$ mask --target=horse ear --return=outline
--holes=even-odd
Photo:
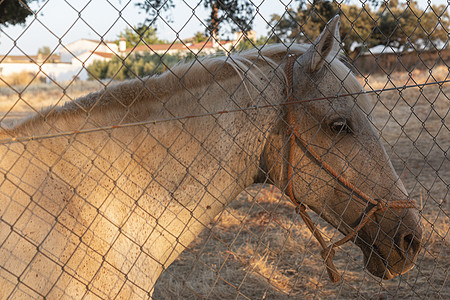
[[[311,59],[310,67],[310,71],[313,72],[320,70],[323,66],[327,57],[332,53],[335,55],[339,52],[340,48],[340,36],[339,32],[340,24],[340,18],[338,14],[328,22],[325,28],[319,36],[310,47],[307,52],[308,53],[307,57]]]

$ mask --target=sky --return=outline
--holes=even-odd
[[[60,44],[67,44],[82,38],[97,40],[116,40],[119,35],[125,28],[138,25],[144,21],[146,17],[145,12],[134,5],[142,0],[42,0],[38,3],[33,3],[31,7],[37,14],[28,18],[25,25],[10,26],[0,28],[0,55],[35,55],[40,47],[47,46],[57,52]],[[170,41],[192,37],[196,31],[204,32],[205,26],[202,22],[207,18],[208,12],[198,0],[174,0],[175,6],[167,13],[163,13],[162,17],[158,18],[155,24],[159,38]],[[268,33],[268,23],[273,14],[282,14],[288,4],[294,2],[289,0],[252,0],[258,7],[258,12],[254,20],[254,29],[259,37]],[[418,0],[419,4],[422,8],[426,7],[427,3],[448,5],[448,0]],[[359,4],[357,0],[351,1]]]

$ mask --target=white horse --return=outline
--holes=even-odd
[[[339,58],[339,19],[335,17],[312,45],[267,45],[262,51],[253,50],[224,57],[212,57],[180,64],[160,76],[128,81],[55,108],[49,108],[0,133],[0,299],[46,298],[51,299],[151,299],[154,285],[160,275],[230,201],[251,184],[269,180],[283,191],[291,183],[294,200],[308,206],[345,235],[355,231],[363,217],[373,205],[360,199],[324,168],[324,161],[338,172],[339,176],[374,199],[383,199],[383,203],[407,199],[407,192],[396,174],[364,109],[368,103],[361,86]],[[417,210],[407,207],[375,211],[353,239],[364,253],[366,268],[374,275],[388,279],[412,269],[420,248],[422,231]],[[294,126],[287,121],[285,64],[290,53],[298,56],[292,67],[294,100],[322,99],[290,105],[295,119]],[[295,143],[289,148],[288,141],[293,133],[292,125],[308,144]],[[310,155],[313,149],[322,158],[320,163]],[[288,176],[288,165],[292,166],[293,174]],[[289,151],[294,159],[288,161]]]

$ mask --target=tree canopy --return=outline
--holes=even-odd
[[[162,56],[148,52],[135,54],[125,57],[114,56],[111,61],[96,61],[87,67],[90,80],[106,79],[123,80],[131,78],[141,77],[161,73],[174,65],[182,59],[192,59],[194,55],[190,54],[183,57],[179,55],[172,55],[166,54]]]
[[[220,30],[224,24],[229,25],[232,30],[246,32],[250,30],[252,25],[254,8],[255,4],[250,0],[201,0],[204,7],[210,11],[209,17],[205,20],[208,25],[205,31],[210,35],[218,35]],[[146,0],[136,4],[145,10],[150,16],[147,20],[151,22],[155,16],[159,15],[161,11],[167,11],[174,7],[173,0]]]
[[[191,40],[191,42],[195,43],[199,43],[207,41],[209,39],[208,36],[207,36],[203,33],[199,31],[197,32],[196,32]]]
[[[161,43],[165,42],[159,39],[158,38],[156,32],[156,28],[149,26],[139,25],[132,28],[127,28],[119,34],[119,38],[123,38],[126,42],[127,47],[134,47],[142,43],[147,44],[154,44]]]
[[[0,25],[4,25],[4,26],[21,24],[25,23],[27,17],[33,14],[33,12],[28,6],[28,4],[34,1],[40,1],[38,0],[23,0],[19,1],[15,0],[4,0],[0,2]]]
[[[450,17],[445,5],[438,6],[434,5],[430,6],[425,10],[420,9],[416,1],[410,1],[410,3],[398,3],[398,0],[392,0],[382,4],[379,9],[376,15],[378,18],[377,27],[374,33],[374,38],[382,43],[396,48],[402,50],[413,48],[416,50],[437,48],[438,43],[447,43],[450,26]]]
[[[397,0],[383,2],[373,9],[368,5],[347,5],[328,0],[326,1],[301,2],[297,9],[289,9],[283,16],[273,15],[271,21],[273,32],[272,40],[284,41],[311,42],[323,29],[330,18],[337,14],[341,15],[341,25],[340,32],[345,51],[350,55],[367,49],[377,45],[383,45],[402,51],[411,48],[418,50],[433,49],[447,41],[450,24],[449,13],[444,6],[430,6],[422,11],[415,0],[408,3],[401,3]]]
[[[43,46],[38,49],[38,54],[46,56],[50,55],[52,51],[51,52],[51,48],[47,46]]]

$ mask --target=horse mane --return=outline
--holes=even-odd
[[[107,86],[103,89],[72,101],[68,101],[62,106],[45,108],[38,114],[22,120],[18,125],[24,125],[29,122],[56,117],[70,118],[77,115],[88,114],[95,110],[103,111],[107,108],[118,107],[129,109],[138,103],[144,102],[162,101],[169,95],[207,84],[238,75],[242,80],[246,79],[255,82],[267,81],[266,73],[257,66],[258,62],[266,63],[285,78],[281,80],[286,81],[284,71],[280,66],[280,62],[287,57],[288,52],[300,56],[308,50],[311,44],[294,44],[287,46],[283,44],[270,44],[260,48],[255,48],[227,55],[213,55],[202,57],[189,61],[181,61],[167,71],[162,74],[128,80]],[[338,79],[342,81],[347,93],[359,93],[364,90],[353,74],[343,61],[342,56],[330,55],[327,59],[329,67]],[[357,98],[358,104],[363,111],[369,112],[370,103],[367,96],[363,95]]]
[[[240,76],[242,80],[249,79],[255,82],[261,81],[261,75],[266,78],[266,74],[259,69],[256,63],[260,61],[270,65],[275,70],[279,70],[284,76],[284,70],[280,71],[280,62],[287,57],[287,53],[293,53],[300,56],[308,50],[311,44],[293,44],[289,46],[282,44],[270,44],[260,48],[254,48],[240,52],[232,53],[228,55],[211,55],[188,61],[181,61],[167,71],[162,74],[128,80],[111,86],[107,86],[103,90],[67,103],[60,109],[72,111],[80,109],[89,110],[95,107],[118,104],[122,106],[129,106],[141,100],[149,101],[149,98],[158,101],[171,94],[210,83],[214,80],[218,81],[236,75]],[[327,58],[329,67],[338,79],[342,81],[348,93],[361,93],[363,88],[346,64],[343,55],[336,56],[331,54]],[[369,112],[370,102],[368,97],[358,97],[358,103],[364,112]],[[193,73],[196,76],[188,76]]]

